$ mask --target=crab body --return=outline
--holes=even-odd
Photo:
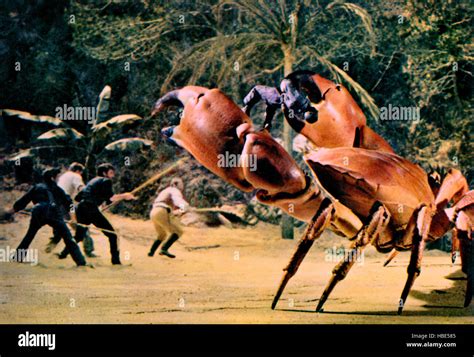
[[[435,198],[426,173],[418,166],[392,153],[358,148],[331,148],[309,153],[305,159],[313,174],[312,180],[300,169],[292,157],[271,136],[267,130],[256,131],[250,119],[232,100],[216,89],[210,90],[200,87],[187,87],[167,94],[156,103],[155,110],[160,111],[169,104],[175,104],[178,100],[184,108],[183,115],[178,126],[162,129],[163,134],[171,141],[186,150],[205,167],[226,181],[245,191],[255,190],[257,199],[263,203],[276,206],[293,216],[309,223],[305,233],[289,264],[272,306],[275,306],[288,281],[295,273],[314,241],[327,229],[353,240],[350,256],[359,253],[371,242],[380,251],[411,249],[411,257],[408,269],[408,278],[400,300],[400,312],[416,277],[419,273],[424,245],[431,237],[435,238],[433,227],[437,227],[437,232],[448,231],[450,222],[445,212],[436,210]],[[324,292],[317,309],[320,310],[335,285],[346,276],[354,262],[344,260],[334,269],[332,278]],[[239,158],[239,165],[221,165],[221,155],[234,155]],[[252,156],[257,165],[253,168],[246,163]],[[442,215],[447,219],[440,219],[433,224],[433,218]]]

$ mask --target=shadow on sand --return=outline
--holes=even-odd
[[[467,280],[461,270],[459,270],[444,277],[455,283],[448,289],[434,289],[427,293],[412,289],[408,299],[408,303],[403,312],[402,316],[434,316],[438,317],[447,316],[473,316],[474,310],[473,302],[468,308],[463,307],[466,284]],[[392,311],[332,311],[324,309],[320,314],[348,315],[371,316],[399,316],[395,305]],[[410,310],[409,301],[410,297],[425,301],[426,303],[421,306],[427,310]],[[316,304],[311,310],[295,309],[275,309],[279,311],[318,314],[315,310]],[[451,304],[446,304],[447,299],[451,301]],[[332,299],[329,296],[329,301]],[[313,301],[320,301],[318,299]]]

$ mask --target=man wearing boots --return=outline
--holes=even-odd
[[[115,175],[115,169],[110,163],[105,163],[97,166],[97,172],[98,176],[91,180],[75,199],[79,202],[76,208],[76,215],[78,224],[75,237],[77,242],[82,241],[87,231],[87,227],[82,226],[92,224],[98,228],[104,229],[103,233],[109,240],[112,264],[116,265],[121,264],[119,255],[118,242],[118,237],[114,232],[114,228],[98,208],[104,203],[109,204],[116,201],[123,200],[132,200],[137,198],[130,193],[114,194],[112,187],[112,179]],[[68,253],[67,247],[59,256],[60,259],[65,258]]]
[[[60,175],[57,183],[59,187],[63,189],[66,194],[70,196],[73,201],[76,196],[85,186],[82,177],[82,173],[84,169],[83,165],[74,161],[69,167],[68,171],[61,175]],[[91,257],[97,257],[93,252],[94,248],[92,239],[88,233],[86,233],[83,243],[86,256]],[[61,239],[60,235],[54,230],[54,236],[50,240],[45,250],[46,253],[50,253],[54,249]],[[69,221],[71,218],[70,212],[72,207],[65,207],[64,212],[64,218]],[[76,225],[72,222],[71,227],[76,230]]]
[[[183,181],[179,178],[173,178],[169,187],[160,192],[154,202],[153,207],[150,213],[150,218],[154,225],[157,235],[157,237],[152,246],[148,254],[148,256],[152,257],[165,238],[168,237],[164,242],[161,247],[159,254],[171,258],[175,258],[175,255],[171,254],[168,250],[176,240],[184,233],[172,213],[174,209],[176,213],[180,212],[182,213],[189,210],[189,204],[184,198],[182,192],[184,188]]]
[[[44,183],[34,185],[28,192],[15,202],[13,209],[14,213],[22,210],[32,201],[35,205],[31,212],[31,218],[29,227],[25,236],[16,250],[16,261],[23,261],[22,252],[26,251],[34,238],[39,229],[45,225],[51,226],[56,233],[63,239],[67,248],[71,253],[72,258],[78,266],[82,266],[86,265],[86,261],[63,219],[63,213],[59,206],[64,206],[69,207],[72,203],[70,197],[55,183],[60,171],[59,169],[50,169],[43,172],[43,177]]]

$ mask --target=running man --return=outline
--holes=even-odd
[[[16,260],[20,262],[24,261],[24,255],[39,229],[46,225],[51,226],[56,233],[64,240],[66,247],[71,253],[72,258],[78,266],[82,266],[86,265],[86,261],[63,219],[63,212],[59,207],[64,206],[69,207],[73,204],[71,198],[55,183],[60,171],[59,169],[50,169],[44,171],[43,176],[44,183],[34,184],[28,192],[15,202],[13,209],[14,213],[23,210],[31,201],[35,204],[31,212],[31,218],[29,227],[25,236],[16,250]]]
[[[57,183],[59,187],[63,189],[66,194],[70,196],[73,201],[77,195],[85,186],[82,176],[84,170],[84,166],[74,161],[69,167],[68,171],[61,175],[60,175]],[[93,252],[94,248],[92,239],[87,232],[83,242],[83,246],[86,256],[91,257],[97,257]],[[61,239],[60,235],[54,230],[54,235],[46,247],[45,252],[49,253],[54,249]],[[71,220],[70,212],[73,212],[73,207],[66,207],[64,211],[64,218],[67,220]],[[76,225],[72,222],[71,227],[76,229]]]
[[[76,208],[76,215],[78,225],[76,231],[75,239],[78,243],[83,240],[88,228],[83,226],[92,224],[98,228],[104,229],[103,234],[109,238],[111,258],[112,264],[117,265],[121,264],[119,255],[118,238],[111,224],[101,212],[99,208],[103,203],[108,204],[122,200],[133,200],[137,198],[130,193],[114,194],[112,186],[112,180],[115,175],[115,168],[109,163],[105,163],[97,166],[97,172],[98,176],[91,180],[75,199],[79,202]],[[59,256],[60,259],[64,259],[68,253],[67,246]]]
[[[165,238],[167,238],[164,242],[159,253],[161,255],[171,258],[175,258],[175,255],[171,254],[168,250],[179,238],[184,233],[179,223],[172,214],[183,213],[191,209],[188,203],[184,198],[182,192],[184,188],[183,181],[179,178],[173,178],[171,181],[170,186],[160,192],[153,203],[153,207],[150,213],[150,218],[154,225],[157,236],[148,254],[151,258]]]

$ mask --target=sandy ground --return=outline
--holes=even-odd
[[[400,254],[389,267],[383,268],[384,255],[378,254],[372,247],[366,250],[363,263],[356,264],[345,281],[339,284],[327,302],[323,313],[315,313],[314,309],[335,263],[329,261],[325,249],[347,243],[343,240],[326,235],[314,245],[295,277],[290,281],[275,311],[271,311],[270,304],[285,267],[298,241],[279,239],[279,227],[263,224],[250,228],[215,228],[209,229],[187,228],[184,236],[171,249],[178,257],[173,260],[159,256],[151,258],[146,255],[154,235],[150,222],[125,218],[109,214],[109,218],[120,234],[121,255],[124,266],[111,266],[107,240],[97,231],[92,232],[99,258],[88,259],[96,268],[82,267],[77,269],[71,259],[59,261],[54,255],[43,253],[52,229],[44,226],[31,246],[39,251],[39,264],[35,266],[10,262],[0,262],[1,283],[0,298],[0,323],[259,323],[326,323],[424,324],[428,323],[463,324],[473,323],[473,308],[462,308],[465,281],[458,262],[451,266],[449,254],[430,250],[424,258],[423,270],[410,295],[402,317],[396,315],[397,303],[406,278],[407,253]],[[0,224],[0,249],[15,248],[26,231],[29,217],[17,216],[16,223]],[[62,242],[55,251],[62,249]]]

